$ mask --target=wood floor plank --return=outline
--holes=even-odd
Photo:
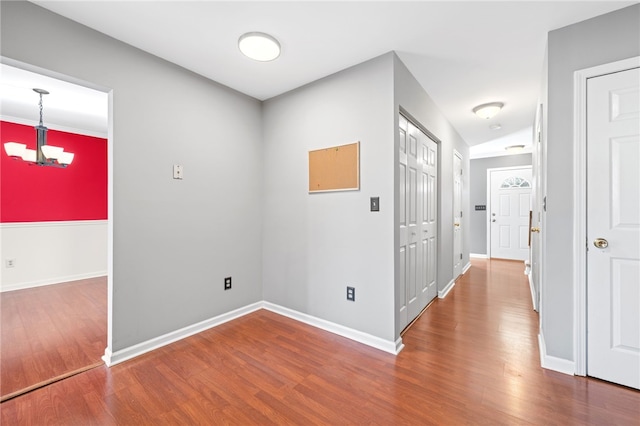
[[[532,310],[528,285],[521,262],[474,260],[471,267],[445,299],[436,300],[403,335],[405,348],[397,357],[265,310],[258,311],[115,366],[97,368],[0,404],[0,424],[42,424],[157,425],[166,424],[311,424],[528,425],[640,425],[640,392],[591,378],[575,377],[540,368],[537,339],[538,315]]]

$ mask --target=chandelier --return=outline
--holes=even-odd
[[[65,152],[62,147],[47,145],[47,133],[48,129],[43,124],[43,95],[50,94],[46,90],[35,88],[32,90],[39,94],[39,124],[35,126],[37,142],[36,149],[28,149],[24,143],[16,142],[6,142],[4,145],[5,152],[11,157],[15,159],[19,158],[28,163],[43,166],[48,166],[64,168],[73,162],[74,154],[70,152]]]

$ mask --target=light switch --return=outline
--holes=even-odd
[[[173,165],[173,178],[176,179],[183,179],[183,166],[181,165]]]
[[[378,212],[379,210],[379,197],[370,197],[370,211],[373,212]]]

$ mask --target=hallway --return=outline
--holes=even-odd
[[[521,262],[473,259],[471,267],[445,299],[437,299],[403,336],[405,348],[397,357],[272,313],[264,309],[108,369],[102,366],[0,404],[2,424],[353,424],[554,424],[563,425],[638,424],[640,417],[640,392],[596,380],[565,375],[540,368],[537,341],[537,315],[531,308],[530,292]]]

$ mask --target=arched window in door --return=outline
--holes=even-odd
[[[512,176],[513,177],[509,177],[503,181],[500,187],[501,189],[518,188],[530,188],[531,186],[530,182],[527,180],[520,177]]]

